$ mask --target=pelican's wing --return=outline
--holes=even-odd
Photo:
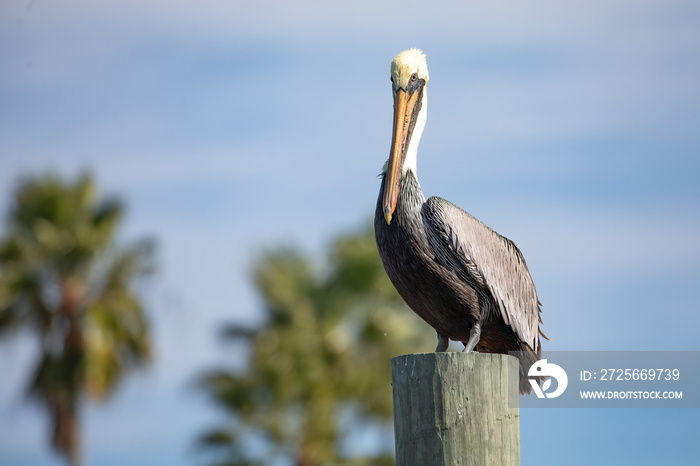
[[[535,286],[521,252],[513,242],[497,233],[463,210],[448,201],[438,197],[430,197],[422,207],[423,222],[427,230],[429,240],[440,262],[446,267],[452,270],[471,285],[476,284],[491,293],[504,322],[510,326],[522,341],[528,343],[533,350],[537,351],[539,347],[540,304],[536,292]]]

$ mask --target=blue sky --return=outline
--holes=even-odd
[[[427,54],[430,71],[428,121],[419,152],[419,176],[424,192],[451,200],[516,242],[524,252],[543,303],[545,350],[700,350],[696,330],[700,325],[700,182],[700,4],[691,1],[483,2],[229,2],[209,0],[187,3],[126,0],[100,3],[71,0],[60,2],[6,0],[0,7],[0,207],[5,213],[18,177],[55,170],[69,177],[90,169],[105,192],[121,196],[129,206],[122,241],[153,235],[158,239],[160,271],[146,297],[151,307],[157,347],[157,364],[126,381],[111,403],[85,409],[86,455],[89,464],[197,464],[191,445],[195,435],[220,417],[191,386],[196,372],[216,364],[240,365],[241,355],[218,343],[216,326],[227,321],[257,322],[260,303],[246,276],[257,250],[283,242],[319,252],[334,235],[364,226],[372,216],[379,185],[377,175],[388,154],[391,127],[390,60],[403,49],[420,46]],[[523,464],[692,464],[700,455],[698,410],[522,410]],[[41,413],[22,399],[27,365],[34,353],[31,337],[22,335],[0,345],[0,422],[0,465],[60,465],[45,447],[47,431]]]

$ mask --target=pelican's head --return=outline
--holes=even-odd
[[[413,48],[402,52],[395,57],[391,64],[391,76],[394,106],[393,134],[390,155],[385,167],[385,180],[383,198],[383,210],[386,221],[390,223],[398,198],[400,177],[409,170],[416,172],[416,165],[417,149],[426,119],[427,97],[425,88],[429,77],[425,55],[420,50]]]
[[[414,48],[403,51],[392,60],[391,67],[391,79],[394,91],[400,88],[406,90],[413,79],[414,80],[422,79],[427,82],[429,78],[426,59],[426,55],[419,49]]]

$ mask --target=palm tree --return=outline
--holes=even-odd
[[[0,242],[0,337],[9,335],[13,330],[27,329],[37,334],[41,347],[28,389],[29,397],[39,402],[46,410],[52,425],[51,446],[73,466],[81,465],[80,430],[80,408],[85,395],[97,401],[108,397],[128,370],[147,361],[151,353],[149,331],[143,307],[133,290],[135,281],[151,271],[152,244],[145,240],[122,250],[114,246],[114,237],[123,212],[122,204],[114,200],[99,201],[91,176],[84,175],[71,185],[51,175],[24,181],[19,187]]]
[[[222,369],[209,372],[201,379],[202,386],[227,417],[227,421],[203,434],[199,442],[219,465],[243,465],[272,464],[281,459],[303,466],[342,464],[353,465],[393,465],[391,441],[380,451],[358,451],[347,447],[347,437],[369,426],[377,430],[390,430],[392,411],[390,357],[420,349],[431,349],[433,334],[404,304],[387,278],[377,252],[372,229],[341,237],[333,243],[325,261],[315,268],[308,257],[294,249],[284,248],[267,253],[258,260],[254,270],[255,283],[264,300],[265,324],[255,329],[231,324],[224,329],[224,339],[244,344],[249,350],[247,368],[240,370]]]

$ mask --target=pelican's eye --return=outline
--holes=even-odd
[[[410,78],[411,82],[414,83],[416,82],[418,78],[416,73],[413,73]]]

